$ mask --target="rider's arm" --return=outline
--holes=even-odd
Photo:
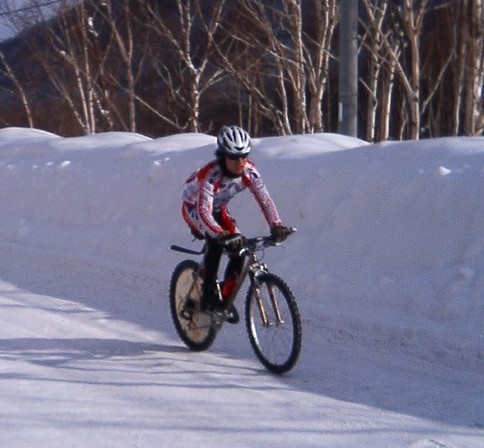
[[[266,187],[258,170],[252,162],[248,162],[248,169],[244,175],[244,181],[254,196],[267,222],[270,227],[279,226],[283,224],[280,218],[276,207]]]
[[[200,173],[199,182],[198,197],[196,203],[198,215],[203,226],[208,234],[212,237],[216,237],[224,232],[224,229],[217,223],[213,217],[213,205],[215,184],[217,180],[215,176],[215,167],[212,167],[212,169],[208,170],[204,173]]]

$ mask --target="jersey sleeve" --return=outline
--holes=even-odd
[[[269,226],[272,227],[278,225],[282,225],[276,206],[269,193],[259,172],[253,163],[251,163],[244,179],[247,186],[254,196]]]
[[[203,228],[203,231],[214,237],[224,230],[213,218],[213,209],[215,186],[217,181],[216,168],[216,164],[211,162],[198,170],[189,177],[185,183],[182,195],[183,202],[190,205],[193,209],[195,214],[191,217],[196,223],[197,227]]]
[[[212,238],[223,232],[223,228],[217,223],[213,217],[213,207],[214,189],[213,178],[212,180],[209,175],[204,178],[200,179],[200,181],[197,204],[197,210],[200,221],[207,232]]]

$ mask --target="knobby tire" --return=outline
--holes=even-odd
[[[199,264],[192,260],[187,259],[179,263],[174,270],[172,274],[169,293],[171,314],[174,325],[179,336],[186,346],[193,351],[202,351],[208,349],[214,341],[218,331],[213,327],[210,314],[198,311],[202,288],[202,280],[198,273]],[[196,309],[193,313],[191,321],[184,318],[181,313],[191,289],[190,297],[196,305]]]
[[[247,329],[251,345],[259,361],[270,371],[276,374],[283,374],[292,369],[298,360],[301,349],[302,339],[302,332],[300,315],[296,301],[289,287],[280,277],[270,273],[264,273],[257,277],[261,298],[270,324],[264,327],[257,302],[255,290],[252,284],[247,294],[245,312]],[[282,322],[276,317],[276,312],[270,296],[270,290],[277,302]]]

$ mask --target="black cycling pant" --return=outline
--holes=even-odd
[[[203,292],[204,297],[210,298],[216,294],[216,284],[223,248],[216,239],[208,236],[206,236],[207,249],[205,254]],[[224,281],[230,278],[235,279],[239,276],[242,270],[244,262],[244,256],[230,255],[225,271],[224,277]]]

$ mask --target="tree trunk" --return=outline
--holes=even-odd
[[[483,53],[484,15],[483,0],[468,0],[468,3],[462,0],[463,4],[462,9],[467,5],[465,27],[464,29],[466,46],[465,72],[464,87],[464,98],[463,102],[464,112],[464,133],[471,136],[481,134],[484,126],[483,105],[482,101],[483,85]]]
[[[21,83],[15,74],[6,60],[4,54],[0,50],[0,60],[5,69],[5,73],[14,85],[21,99],[22,104],[27,118],[28,124],[30,128],[34,128],[34,121],[32,113],[28,99],[25,91]]]

